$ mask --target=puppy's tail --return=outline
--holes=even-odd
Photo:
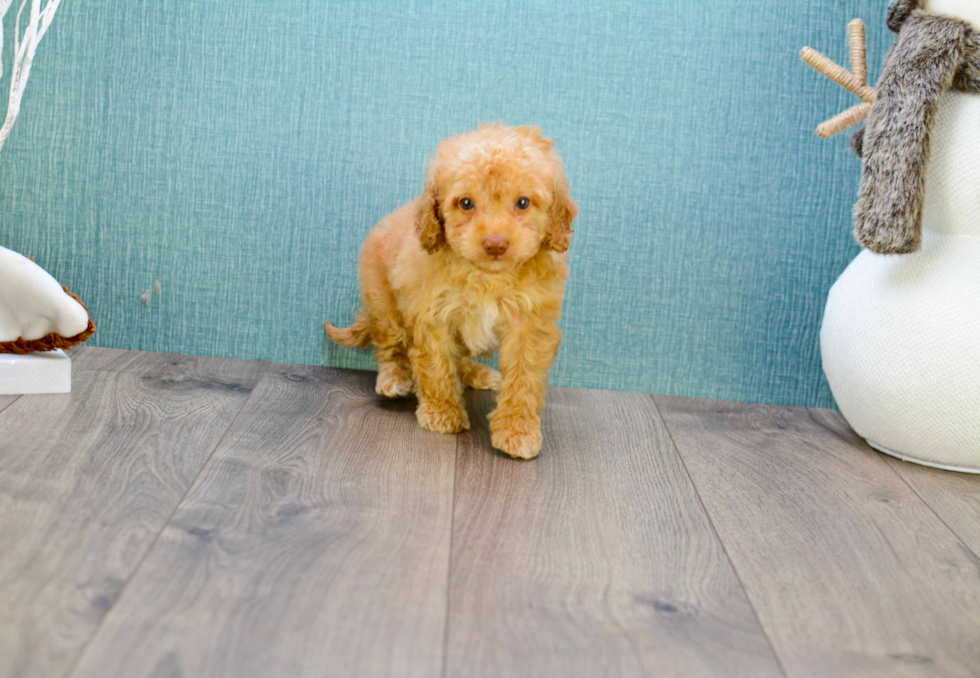
[[[361,348],[371,344],[371,336],[369,324],[363,315],[359,314],[356,320],[351,326],[344,328],[338,328],[328,322],[324,323],[325,330],[330,339],[337,343],[347,347],[356,348]]]

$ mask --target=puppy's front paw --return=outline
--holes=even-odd
[[[422,428],[439,433],[457,433],[469,429],[470,425],[466,411],[458,406],[442,405],[435,405],[431,403],[424,402],[419,404],[416,413],[418,423]]]
[[[412,378],[402,370],[394,368],[382,368],[379,372],[376,383],[376,393],[385,397],[392,398],[396,398],[405,397],[411,394],[413,386]]]
[[[516,419],[495,419],[491,424],[491,442],[494,448],[501,450],[512,457],[524,459],[534,459],[541,450],[543,440],[539,424],[535,421]]]

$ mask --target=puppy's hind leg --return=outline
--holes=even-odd
[[[396,302],[395,295],[388,281],[386,259],[383,253],[384,237],[376,232],[371,233],[364,245],[360,275],[362,284],[362,301],[366,314],[370,318],[371,340],[375,348],[374,353],[379,369],[375,390],[379,395],[390,398],[410,396],[414,387],[411,368],[408,357],[408,336]]]
[[[376,383],[376,392],[380,395],[390,398],[405,397],[411,395],[414,385],[407,350],[403,345],[399,344],[394,346],[376,347],[375,356],[379,366],[379,371]]]
[[[407,349],[403,340],[403,334],[389,319],[373,317],[368,310],[362,309],[353,325],[346,328],[338,328],[329,323],[324,323],[327,334],[334,341],[342,345],[353,348],[362,348],[374,343],[375,349],[375,356],[379,366],[379,371],[375,390],[380,395],[391,398],[405,397],[411,394],[413,389],[412,373]]]
[[[407,345],[407,335],[401,324],[400,317],[392,304],[383,306],[376,304],[373,309],[372,328],[372,338],[375,348],[375,357],[379,367],[379,372],[376,383],[376,393],[389,398],[398,398],[410,395],[414,387],[411,365],[409,361]]]
[[[495,390],[499,389],[501,382],[501,374],[495,369],[478,362],[470,358],[462,358],[459,362],[459,373],[463,384],[467,387],[478,390]]]

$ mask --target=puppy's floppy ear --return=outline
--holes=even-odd
[[[424,191],[418,200],[417,209],[415,217],[415,226],[416,232],[424,249],[430,253],[434,252],[445,244],[445,238],[444,223],[440,211],[436,193],[435,183],[431,180],[426,182]]]
[[[560,179],[556,188],[553,201],[549,212],[551,224],[549,233],[544,244],[550,249],[559,253],[564,252],[568,249],[572,232],[572,223],[578,213],[578,208],[568,195],[568,186],[564,179]]]

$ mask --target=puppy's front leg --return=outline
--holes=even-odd
[[[539,414],[543,408],[549,369],[560,342],[561,332],[554,320],[532,316],[512,316],[510,325],[501,341],[499,362],[502,375],[502,383],[497,400],[497,407],[489,414],[492,446],[514,457],[529,459],[534,458],[540,451],[542,443]]]
[[[419,425],[428,430],[444,433],[455,433],[469,429],[470,425],[462,400],[462,385],[458,374],[456,346],[446,326],[426,326],[415,328],[412,347],[409,354],[416,386],[416,393],[419,401],[416,413]]]

